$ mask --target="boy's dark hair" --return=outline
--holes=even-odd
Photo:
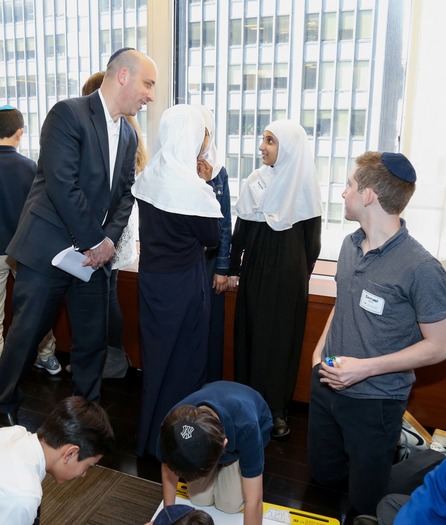
[[[214,519],[206,512],[184,504],[173,504],[175,505],[166,506],[160,511],[154,521],[154,525],[214,525]]]
[[[376,194],[382,208],[389,214],[395,214],[399,215],[404,209],[415,191],[415,183],[403,180],[392,174],[390,170],[381,161],[382,153],[369,151],[356,158],[356,164],[357,168],[354,174],[354,178],[358,184],[358,191],[360,192],[367,188],[371,188]]]
[[[205,407],[197,407],[189,405],[182,405],[173,409],[165,418],[161,426],[160,435],[160,442],[163,459],[169,468],[185,481],[192,481],[208,475],[216,466],[225,449],[225,432],[222,424],[218,417]]]
[[[212,517],[206,512],[202,510],[194,510],[186,516],[176,522],[175,525],[214,525],[214,521]]]
[[[18,109],[14,108],[9,109],[9,107],[5,109],[0,108],[0,139],[10,138],[20,129],[24,128],[24,121],[22,113]]]
[[[77,445],[79,448],[78,461],[94,456],[111,454],[114,449],[114,434],[107,413],[99,404],[89,401],[79,396],[74,396],[65,399],[58,403],[54,409],[37,431],[38,438],[52,448],[57,449],[67,444]]]

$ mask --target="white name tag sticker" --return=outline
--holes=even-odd
[[[360,303],[360,307],[370,312],[378,315],[382,315],[385,303],[384,299],[373,294],[363,289],[361,296]]]
[[[250,184],[250,188],[253,194],[257,199],[261,198],[266,188],[266,185],[260,180],[256,180],[256,181]]]

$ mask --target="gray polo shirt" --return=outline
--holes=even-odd
[[[416,343],[423,338],[418,323],[433,323],[446,318],[446,273],[441,264],[414,239],[409,235],[405,221],[401,220],[401,229],[381,247],[370,251],[364,256],[360,245],[365,236],[362,228],[346,237],[341,249],[337,270],[337,295],[335,313],[322,354],[322,361],[328,356],[350,356],[358,358],[369,358],[396,352]],[[408,398],[415,376],[413,370],[370,377],[340,392],[345,395],[357,398],[383,398],[404,400]]]

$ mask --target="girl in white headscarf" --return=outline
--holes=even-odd
[[[220,206],[223,217],[220,220],[221,231],[218,246],[205,252],[207,274],[210,291],[210,301],[211,309],[209,335],[207,379],[211,382],[223,379],[224,341],[225,303],[225,293],[228,281],[229,259],[232,232],[231,217],[231,205],[227,170],[219,162],[217,150],[215,144],[215,121],[212,112],[203,105],[195,106],[201,113],[204,119],[206,129],[209,135],[207,142],[198,160],[198,174],[211,187]]]
[[[205,137],[205,126],[200,111],[188,105],[177,105],[166,110],[161,118],[155,152],[145,171],[135,182],[132,191],[138,202],[140,237],[140,256],[138,282],[139,290],[139,311],[143,373],[143,390],[136,451],[139,456],[154,455],[161,422],[171,407],[205,383],[209,321],[209,290],[207,284],[204,249],[218,245],[220,208],[212,190],[197,174],[197,159],[201,152]]]
[[[309,278],[320,251],[321,217],[320,191],[312,154],[305,131],[300,125],[289,120],[273,121],[265,130],[261,146],[263,166],[252,173],[245,182],[236,206],[237,220],[233,234],[230,270],[230,287],[238,286],[235,316],[234,353],[236,381],[249,385],[261,393],[272,411],[274,423],[272,437],[280,438],[290,434],[286,410],[294,392],[305,326]]]

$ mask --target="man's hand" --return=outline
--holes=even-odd
[[[419,323],[420,330],[424,338],[416,343],[401,350],[387,354],[374,357],[361,359],[350,357],[341,356],[341,367],[331,367],[322,362],[319,371],[321,381],[334,389],[339,390],[346,388],[369,377],[386,374],[403,372],[438,363],[446,359],[446,319],[437,322],[427,323]]]
[[[319,372],[321,382],[326,384],[335,390],[342,390],[365,379],[370,376],[369,359],[359,359],[351,357],[340,356],[341,362],[341,366],[328,366],[325,362],[321,362]]]
[[[84,254],[88,258],[83,262],[82,266],[91,266],[95,270],[101,268],[111,260],[115,254],[115,248],[111,240],[106,237],[100,245],[95,248],[85,251]]]

